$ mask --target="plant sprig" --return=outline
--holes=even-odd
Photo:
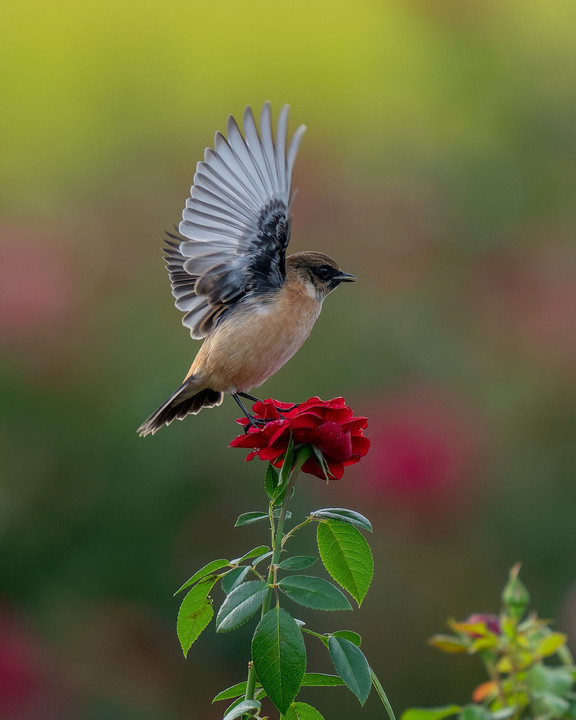
[[[285,606],[285,598],[303,608],[329,611],[352,610],[347,594],[360,606],[368,590],[373,574],[373,560],[370,548],[361,531],[372,532],[372,527],[368,519],[354,511],[343,508],[325,508],[314,511],[290,529],[285,528],[290,516],[288,507],[300,469],[312,454],[311,446],[295,447],[291,439],[280,472],[269,463],[265,477],[265,487],[269,500],[267,512],[253,511],[241,514],[235,523],[237,527],[269,520],[271,547],[261,545],[232,560],[222,559],[214,560],[195,573],[178,591],[189,590],[181,604],[177,626],[178,636],[185,656],[202,631],[208,626],[215,614],[211,594],[218,583],[226,595],[216,614],[216,632],[231,632],[249,621],[260,611],[259,620],[253,633],[251,658],[247,679],[217,694],[213,701],[232,701],[222,715],[225,720],[240,718],[262,718],[262,701],[267,698],[281,714],[282,720],[322,720],[322,715],[311,705],[296,700],[301,687],[347,687],[363,706],[373,685],[392,720],[396,719],[383,689],[360,647],[363,639],[356,633],[347,629],[321,634],[308,627]],[[305,636],[318,638],[326,648],[336,674],[312,673],[307,670]],[[288,540],[312,523],[317,523],[316,542],[318,555],[288,555],[285,547]],[[318,560],[334,582],[307,573]],[[266,577],[256,568],[265,558],[269,561]]]

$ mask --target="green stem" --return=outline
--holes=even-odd
[[[286,544],[287,540],[297,531],[309,524],[315,519],[310,517],[298,525],[292,528],[284,537],[282,543],[282,548]]]
[[[508,703],[502,684],[502,678],[496,669],[495,662],[487,656],[481,656],[487,673],[492,681],[496,684],[498,696],[501,704],[503,708],[508,707]]]
[[[290,501],[294,485],[302,466],[308,457],[308,455],[303,458],[297,456],[287,484],[283,502],[278,519],[277,523],[274,523],[273,512],[274,501],[270,502],[270,508],[269,513],[271,526],[272,546],[273,553],[267,579],[267,582],[270,586],[274,581],[276,568],[279,562],[282,550],[282,540],[288,505]],[[250,662],[246,688],[245,699],[254,699],[255,688],[257,679],[255,670],[252,662]],[[261,615],[262,619],[270,608],[272,594],[270,591],[265,598],[262,606]]]
[[[372,683],[384,706],[390,719],[391,720],[396,720],[394,712],[390,702],[382,686],[374,672],[371,667],[370,670]]]

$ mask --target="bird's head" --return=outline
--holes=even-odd
[[[322,302],[326,296],[343,282],[351,282],[356,280],[354,276],[341,270],[335,261],[323,253],[312,251],[291,254],[286,260],[287,280],[302,283],[311,297],[315,297],[318,301]]]

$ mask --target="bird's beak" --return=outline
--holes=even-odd
[[[334,276],[333,279],[334,280],[338,282],[354,282],[356,279],[354,275],[341,271],[338,275]]]

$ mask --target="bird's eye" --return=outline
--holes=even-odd
[[[331,276],[332,272],[332,268],[328,266],[319,266],[314,269],[315,274],[320,278],[323,279],[327,279]]]

